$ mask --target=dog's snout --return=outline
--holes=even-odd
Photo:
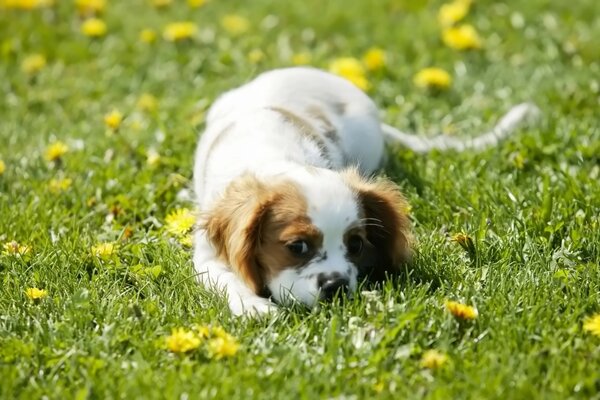
[[[318,283],[320,290],[320,299],[329,301],[334,298],[336,294],[345,294],[348,292],[350,283],[348,278],[342,277],[339,273],[332,274],[320,274],[318,279]]]

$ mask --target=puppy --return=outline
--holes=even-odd
[[[194,182],[202,222],[194,237],[194,264],[200,283],[224,292],[232,312],[237,315],[263,313],[274,309],[274,303],[284,304],[296,301],[311,307],[320,301],[332,300],[333,296],[353,293],[362,279],[378,281],[395,274],[410,260],[412,236],[407,202],[395,184],[387,180],[369,178],[382,164],[384,156],[384,136],[420,153],[434,149],[477,149],[494,144],[511,132],[524,117],[534,111],[534,106],[524,104],[514,107],[493,130],[472,140],[463,140],[442,136],[426,139],[403,133],[380,122],[376,106],[367,95],[342,78],[312,68],[291,68],[268,71],[246,85],[223,94],[208,112],[206,129],[200,140],[195,157]]]

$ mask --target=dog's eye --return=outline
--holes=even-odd
[[[298,256],[304,256],[308,254],[309,250],[309,246],[306,240],[297,240],[286,244],[286,246],[293,255]]]
[[[356,235],[353,235],[349,237],[347,244],[348,253],[351,255],[358,255],[362,252],[363,246],[363,240],[360,236]]]

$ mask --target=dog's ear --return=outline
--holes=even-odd
[[[226,189],[221,199],[217,201],[210,211],[204,214],[201,227],[206,230],[207,236],[215,249],[218,256],[231,266],[234,270],[256,294],[262,294],[265,289],[265,272],[257,261],[256,252],[260,238],[261,225],[268,210],[272,199],[264,183],[260,182],[254,175],[248,174],[233,181]]]
[[[365,222],[368,240],[375,248],[376,252],[374,269],[368,273],[370,280],[379,281],[385,279],[386,274],[394,275],[400,271],[401,265],[410,261],[412,240],[411,225],[408,215],[409,205],[397,186],[392,182],[381,177],[375,180],[368,180],[361,177],[355,169],[344,171],[344,177],[357,196]]]

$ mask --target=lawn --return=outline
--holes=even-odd
[[[481,40],[462,51],[444,42],[438,14],[443,1],[393,0],[369,1],[200,1],[166,0],[85,1],[51,1],[0,0],[0,335],[0,396],[7,399],[120,398],[417,398],[600,399],[600,339],[590,328],[590,318],[600,312],[600,3],[596,0],[475,1],[459,24],[472,24]],[[473,135],[490,127],[512,104],[533,100],[543,112],[541,118],[497,147],[480,152],[416,154],[396,146],[389,149],[389,164],[383,172],[400,185],[411,203],[417,255],[403,278],[379,287],[366,287],[359,298],[309,311],[294,306],[266,319],[249,320],[232,317],[222,299],[195,284],[189,239],[190,188],[194,150],[207,108],[220,93],[271,68],[305,63],[326,69],[347,56],[389,124],[419,134]],[[240,347],[227,353],[214,347],[215,339],[201,338],[199,347],[183,354],[167,340],[175,328],[194,330],[197,337],[205,327],[224,329]],[[452,80],[434,90],[415,85],[414,75],[428,66],[446,70]],[[452,316],[445,303],[453,300],[477,309],[475,320]]]

